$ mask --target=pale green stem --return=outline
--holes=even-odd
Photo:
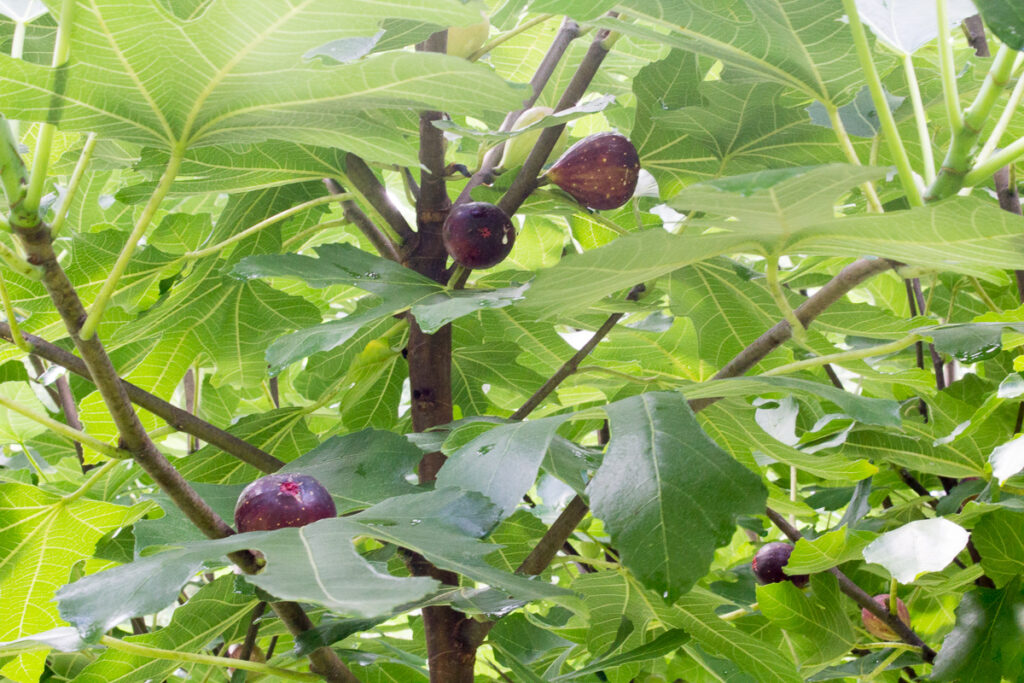
[[[49,481],[41,467],[34,456],[30,452],[23,442],[19,441],[18,444],[20,445],[21,449],[32,468],[35,472],[37,477],[38,477],[39,483],[46,483]]]
[[[912,55],[908,53],[903,55],[904,69],[909,90],[923,158],[923,174],[926,184],[930,185],[934,180],[936,175],[934,155],[928,127],[927,115],[924,108],[919,85],[913,61]]]
[[[400,246],[405,242],[385,219],[369,200],[355,187],[346,174],[336,171],[337,181],[351,194],[357,197],[364,212],[370,217],[372,222],[396,245]]]
[[[294,671],[257,662],[195,653],[162,649],[118,639],[104,635],[99,642],[110,649],[149,658],[202,664],[250,671],[272,675],[289,680],[308,681],[323,681],[322,677],[317,674]]]
[[[537,25],[545,22],[557,15],[552,14],[542,14],[508,31],[497,36],[468,56],[468,61],[476,61],[496,47]]]
[[[955,71],[955,64],[949,27],[946,0],[936,0],[936,10],[938,37],[938,52],[944,97],[949,121],[950,130],[958,130],[962,125],[962,117]]]
[[[336,201],[343,201],[351,198],[350,194],[342,194],[332,195],[328,194],[289,208],[263,220],[242,231],[237,233],[217,244],[197,250],[185,253],[182,258],[190,260],[194,260],[217,253],[223,249],[248,237],[264,229],[306,210]]]
[[[1024,95],[1024,74],[1018,78],[1000,117],[992,132],[976,158],[975,163],[980,163],[984,161],[992,154],[1008,127]],[[1018,53],[1012,70],[1016,71],[1019,65],[1024,62],[1024,53]]]
[[[42,277],[42,271],[37,267],[29,263],[13,250],[0,242],[0,259],[14,272],[30,280],[39,281]]]
[[[1022,137],[992,155],[988,159],[979,163],[964,176],[964,186],[972,187],[983,183],[999,169],[1014,162],[1024,154],[1024,137]]]
[[[38,134],[29,184],[23,206],[23,211],[27,214],[37,214],[46,179],[48,164],[55,128],[54,124],[42,123]],[[62,5],[52,63],[53,68],[61,67],[67,62],[70,50],[70,35],[73,25],[73,12],[77,0],[64,0]]]
[[[963,114],[963,126],[976,136],[984,126],[994,106],[1010,80],[1016,56],[1015,51],[1004,44],[1000,46],[980,89],[973,102]]]
[[[898,591],[899,583],[895,577],[891,577],[890,581],[889,596],[889,603],[888,608],[891,614],[898,615]]]
[[[184,158],[184,149],[180,146],[173,151],[160,182],[141,213],[133,230],[95,300],[79,333],[80,338],[87,340],[93,336],[105,309],[121,277],[127,268],[136,247],[152,221],[160,204],[169,191]]]
[[[871,52],[866,33],[859,17],[855,0],[843,0],[843,5],[847,15],[857,54],[884,132],[889,149],[897,167],[901,183],[909,204],[913,207],[924,205],[921,194],[914,180],[912,168],[894,119],[887,103],[879,76],[872,60]]]
[[[11,57],[15,59],[22,59],[27,26],[24,22],[16,22],[15,25],[12,40]],[[20,125],[18,121],[14,120],[9,120],[14,138],[20,137]]]
[[[719,618],[724,621],[731,621],[747,615],[751,614],[759,609],[759,604],[756,601],[747,608],[741,608],[722,614]]]
[[[150,431],[147,432],[151,440],[156,440],[178,432],[179,430],[171,424],[166,424]]]
[[[621,236],[628,235],[629,231],[623,228],[604,216],[594,212],[586,217]]]
[[[864,679],[865,682],[873,681],[879,674],[883,672],[904,653],[904,648],[894,648],[894,651],[879,663]],[[914,650],[918,648],[910,648]]]
[[[45,415],[37,413],[10,399],[0,396],[0,405],[32,420],[58,434],[72,440],[77,441],[111,458],[118,459],[130,458],[131,454],[127,451],[118,448],[51,418]]]
[[[844,153],[850,163],[860,166],[861,162],[836,107],[832,103],[825,105],[830,120],[831,126]],[[873,184],[869,181],[861,184],[861,189],[864,194],[870,210],[877,213],[884,213],[883,207]]]
[[[902,350],[921,340],[922,336],[912,334],[896,341],[863,349],[859,349],[821,356],[791,363],[763,372],[761,376],[775,376],[788,374],[829,364],[838,364],[866,358],[884,355]]]
[[[115,458],[107,461],[99,467],[91,471],[89,478],[76,490],[62,497],[62,502],[66,504],[74,501],[86,494],[90,490],[105,476],[122,461]]]
[[[991,298],[985,290],[978,278],[971,276],[970,280],[976,292],[989,309],[991,311],[1000,314],[1004,312]]]
[[[446,285],[446,289],[454,289],[459,280],[467,273],[469,269],[462,265],[456,264],[456,266]]]
[[[344,225],[350,222],[347,219],[343,218],[333,220],[325,221],[303,230],[282,243],[282,250],[286,250],[290,248],[292,244],[310,236],[313,233],[321,231],[328,228]]]
[[[773,254],[766,257],[766,280],[769,292],[782,314],[785,320],[790,324],[793,341],[801,346],[806,346],[808,342],[806,330],[787,300],[778,277],[778,256]]]
[[[11,233],[12,229],[10,224],[6,217],[0,215],[0,231]]]
[[[12,339],[18,348],[28,353],[32,351],[31,345],[26,341],[21,332],[19,323],[10,298],[3,275],[0,272],[0,296],[11,332]]]
[[[57,236],[62,228],[68,216],[73,198],[77,192],[79,185],[93,153],[97,140],[96,133],[90,133],[87,138],[70,180],[62,202],[51,225],[51,238]]]

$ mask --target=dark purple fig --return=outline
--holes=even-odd
[[[865,608],[862,608],[862,622],[866,630],[879,639],[887,641],[897,641],[901,639],[887,624]],[[897,615],[903,623],[909,626],[911,621],[909,611],[906,605],[901,599],[897,598]],[[872,600],[889,612],[889,593],[875,595]]]
[[[272,530],[284,527],[300,527],[322,519],[337,516],[336,507],[329,493],[316,479],[307,475],[291,473],[279,473],[265,476],[249,484],[240,494],[235,510],[235,522],[239,532]]]
[[[515,230],[510,220],[501,209],[494,205],[482,202],[471,202],[454,206],[449,213],[442,229],[442,237],[445,248],[457,264],[472,269],[482,269],[492,267],[506,258],[512,249],[516,235]]]
[[[636,188],[640,167],[637,150],[629,139],[617,133],[606,132],[589,136],[571,147],[559,158],[547,173],[549,179],[585,206],[593,209],[604,210],[619,208],[629,201]]]
[[[783,542],[772,542],[761,547],[755,555],[751,564],[755,577],[763,584],[777,583],[786,580],[790,581],[799,588],[806,586],[809,580],[809,575],[787,575],[783,570],[794,548],[791,544]]]

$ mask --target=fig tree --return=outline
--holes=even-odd
[[[881,640],[890,641],[897,641],[901,639],[887,624],[865,608],[861,608],[862,623],[867,631]],[[897,615],[904,624],[910,627],[910,617],[908,608],[902,600],[897,597]],[[889,610],[889,593],[875,595],[872,599],[887,611]]]
[[[809,580],[809,575],[789,575],[785,573],[783,568],[787,563],[793,548],[791,544],[783,542],[772,542],[761,547],[755,555],[751,564],[755,577],[763,584],[775,583],[788,580],[799,588],[806,586]]]
[[[312,476],[294,473],[278,473],[265,476],[251,483],[240,494],[235,510],[235,522],[239,532],[272,530],[284,527],[300,527],[322,519],[337,516],[336,507],[328,491]]]
[[[513,247],[516,233],[510,220],[501,209],[494,205],[482,202],[470,202],[454,206],[449,213],[442,228],[442,237],[445,248],[457,264],[472,269],[482,269],[492,267],[507,257]]]
[[[638,181],[640,166],[637,150],[625,136],[610,131],[589,136],[569,148],[555,163],[547,173],[548,179],[585,206],[600,210],[614,209],[623,206],[633,195]]]
[[[523,163],[535,145],[544,129],[540,128],[509,139],[505,144],[502,157],[497,168],[503,170],[516,167]],[[538,106],[524,110],[516,120],[511,129],[513,131],[521,130],[539,121],[552,114],[554,110],[549,107]],[[567,138],[567,129],[564,127],[551,153],[560,153],[564,148]]]

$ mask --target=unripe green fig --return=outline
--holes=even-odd
[[[499,169],[506,170],[520,165],[524,162],[536,143],[544,129],[540,128],[506,140],[502,157],[498,165]],[[512,131],[520,130],[533,124],[554,113],[550,107],[538,106],[523,110],[512,127]],[[553,154],[560,154],[565,147],[567,140],[567,127],[563,129],[552,151]]]
[[[514,243],[516,234],[511,221],[501,209],[494,205],[483,202],[471,202],[453,206],[442,228],[443,244],[457,265],[472,269],[480,269],[492,267],[502,261],[510,252]]]
[[[865,608],[862,608],[862,622],[866,630],[877,638],[887,641],[897,641],[901,639],[887,624]],[[910,627],[910,615],[907,606],[901,599],[897,598],[897,613],[900,621]],[[873,600],[887,611],[889,610],[889,593],[875,595]]]
[[[547,174],[551,181],[586,207],[601,210],[620,208],[633,196],[638,181],[640,167],[638,153],[633,144],[623,135],[610,131],[589,136],[574,145],[557,160]]]
[[[489,37],[490,25],[485,17],[481,22],[462,27],[450,27],[447,32],[447,54],[465,59],[482,47]]]

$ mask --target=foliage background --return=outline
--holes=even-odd
[[[224,668],[191,657],[245,640],[255,605],[268,596],[304,603],[318,626],[298,640],[272,615],[260,620],[258,642],[278,641],[271,664],[303,672],[315,647],[330,644],[362,681],[428,681],[422,606],[447,603],[493,626],[477,652],[476,679],[753,681],[898,680],[909,671],[938,680],[1022,680],[1024,533],[1021,430],[1024,222],[1002,208],[982,151],[1005,106],[1019,110],[1021,18],[1010,2],[948,2],[949,27],[983,9],[994,58],[979,57],[956,28],[946,65],[933,2],[858,1],[874,63],[916,179],[910,182],[869,90],[843,3],[797,0],[704,3],[689,0],[291,1],[157,0],[4,1],[0,5],[0,111],[19,132],[26,165],[47,172],[40,215],[64,223],[53,243],[63,270],[86,306],[103,314],[96,333],[120,377],[282,461],[245,457],[167,426],[167,418],[140,407],[139,420],[167,460],[222,519],[229,519],[241,487],[272,467],[312,473],[329,488],[344,516],[305,528],[207,540],[135,461],[110,459],[113,446],[127,447],[109,401],[58,358],[86,334],[69,330],[44,281],[7,267],[2,274],[16,321],[41,341],[34,359],[13,343],[0,347],[0,674],[11,680],[227,680]],[[555,108],[603,28],[617,36],[578,108],[537,127],[568,123],[572,141],[611,128],[630,136],[646,171],[635,199],[617,211],[590,213],[550,185],[539,188],[519,207],[517,243],[509,259],[456,290],[382,256],[348,209],[323,198],[328,177],[383,231],[389,223],[363,188],[383,188],[408,225],[418,222],[405,170],[425,188],[420,111],[444,111],[445,162],[477,169],[508,112],[519,108],[565,15],[592,30],[572,42],[536,100]],[[452,425],[414,435],[406,310],[425,333],[451,329]],[[911,609],[916,644],[881,644],[860,627],[858,604],[841,594],[847,577],[872,595],[897,589]],[[790,568],[815,573],[806,592],[786,583],[755,587],[748,560],[787,520],[802,531]],[[477,22],[484,9],[494,37],[527,25],[474,61],[411,49],[440,29]],[[537,581],[515,573],[577,494],[591,509]],[[594,348],[525,421],[508,421],[612,314],[619,315]],[[463,578],[456,587],[410,573],[399,547]],[[224,569],[226,552],[263,552],[267,569],[245,580]],[[81,425],[94,440],[79,447],[18,409]],[[973,143],[953,112],[994,92]],[[413,474],[424,452],[448,455],[435,486],[417,486]],[[58,17],[72,12],[68,62],[51,67]],[[792,309],[825,299],[804,335],[788,341]],[[471,195],[474,200],[507,201],[516,168]],[[940,169],[960,163],[979,187],[959,195]],[[1013,150],[1024,134],[1018,114],[992,143]],[[26,250],[25,225],[0,237],[11,250]],[[172,654],[120,650],[108,637]],[[453,175],[446,190],[454,201],[466,182]],[[1001,63],[1007,80],[986,84]]]

